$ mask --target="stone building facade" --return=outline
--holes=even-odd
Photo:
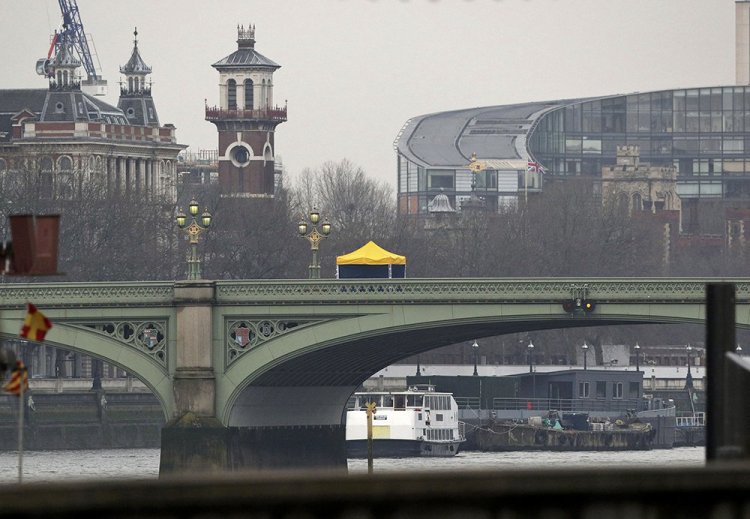
[[[602,170],[601,182],[603,199],[607,200],[616,199],[627,204],[631,212],[644,211],[655,213],[663,211],[675,211],[680,212],[681,208],[680,198],[676,190],[677,171],[674,166],[664,166],[654,167],[646,163],[641,163],[639,146],[635,145],[617,146],[616,164],[611,166],[605,166]]]
[[[136,40],[130,60],[120,70],[126,77],[125,85],[121,90],[118,108],[82,91],[80,77],[77,70],[81,64],[69,46],[61,46],[49,64],[48,89],[0,89],[0,175],[5,181],[38,182],[40,195],[44,198],[63,198],[84,182],[98,180],[111,191],[159,194],[175,200],[176,161],[178,153],[186,147],[177,143],[174,126],[170,124],[160,125],[151,93],[151,86],[146,84],[146,76],[152,71],[141,59]]]

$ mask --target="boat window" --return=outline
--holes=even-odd
[[[436,421],[443,421],[443,414],[439,413],[437,414],[436,415]]]
[[[407,406],[412,407],[421,407],[423,404],[423,395],[408,395],[407,398]]]
[[[613,398],[614,398],[618,399],[623,398],[623,384],[620,382],[617,382],[613,383]]]
[[[378,395],[364,395],[359,397],[359,403],[358,407],[363,410],[366,409],[366,405],[371,402],[375,403],[377,407],[381,407],[381,397]]]
[[[418,413],[417,418],[420,422],[423,418],[422,417],[422,413]]]
[[[597,381],[596,384],[596,398],[606,398],[606,382],[604,381]]]
[[[384,395],[383,398],[382,407],[387,407],[392,408],[393,406],[393,396],[391,395]]]
[[[394,395],[394,408],[400,410],[404,410],[406,406],[406,395]]]

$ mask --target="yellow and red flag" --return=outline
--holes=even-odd
[[[23,387],[24,393],[28,388],[28,371],[21,360],[17,360],[16,366],[12,372],[11,377],[9,382],[3,386],[3,390],[11,394],[20,395]]]
[[[31,303],[27,303],[27,313],[22,327],[20,332],[20,336],[34,341],[43,341],[47,331],[52,327],[51,321]]]

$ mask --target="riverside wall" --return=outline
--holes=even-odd
[[[100,391],[58,393],[31,393],[24,397],[24,449],[31,450],[95,449],[116,448],[159,448],[161,439],[161,429],[165,422],[161,406],[155,397],[148,393],[108,393]],[[18,396],[2,395],[0,399],[0,450],[18,450]]]

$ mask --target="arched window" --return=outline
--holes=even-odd
[[[236,87],[236,81],[232,79],[227,81],[227,95],[228,109],[233,110],[237,110]]]
[[[249,110],[253,110],[253,89],[254,87],[252,79],[246,79],[244,83],[245,97],[245,109]]]
[[[40,168],[41,172],[46,173],[51,173],[53,168],[53,163],[51,158],[49,157],[43,157],[40,162]]]
[[[60,198],[68,198],[72,195],[73,181],[72,169],[73,164],[71,158],[63,155],[58,161],[57,186],[57,193]]]
[[[72,161],[70,157],[64,156],[59,159],[58,163],[59,169],[62,172],[70,172],[72,169]]]
[[[39,187],[40,197],[44,199],[50,199],[52,196],[53,174],[52,176],[53,162],[50,157],[43,157],[40,162]]]
[[[642,205],[642,199],[640,194],[635,192],[632,198],[632,207],[633,211],[641,211],[643,206]]]
[[[133,92],[134,90],[133,77],[128,77],[128,88],[130,92]]]

